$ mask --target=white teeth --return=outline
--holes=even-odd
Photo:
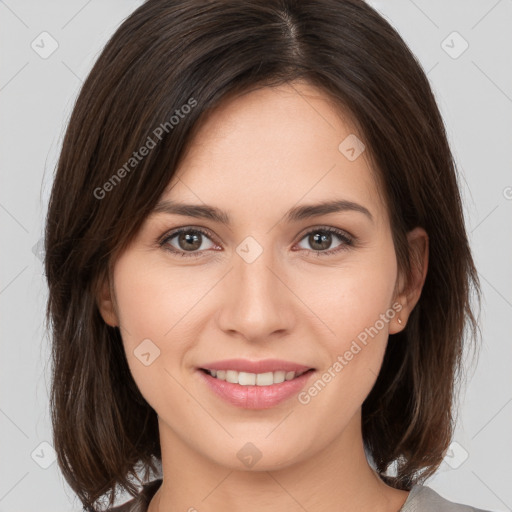
[[[288,372],[282,371],[267,372],[258,374],[245,372],[239,372],[232,370],[207,370],[211,376],[215,377],[220,380],[224,380],[228,382],[246,386],[250,385],[267,386],[284,382],[286,380],[291,380],[303,374],[305,372],[296,372],[292,371]]]
[[[231,370],[227,370],[226,373],[226,381],[232,383],[238,383],[238,377],[239,379],[238,372]]]
[[[274,383],[280,383],[284,382],[286,372],[284,371],[275,371],[273,374]]]
[[[266,372],[268,373],[255,374],[255,384],[259,386],[266,386],[271,385],[274,383],[274,379],[273,372]]]
[[[261,374],[256,375],[256,374],[244,372],[237,372],[233,371],[234,374],[236,374],[236,380],[233,382],[242,385],[255,385],[258,376],[259,378]]]

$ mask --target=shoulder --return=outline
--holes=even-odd
[[[409,496],[399,512],[490,512],[484,510],[475,508],[470,506],[451,502],[441,496],[430,487],[421,485],[415,485],[411,490]]]
[[[150,502],[156,492],[162,483],[162,479],[158,479],[146,484],[145,484],[139,494],[134,498],[123,504],[108,510],[108,512],[146,512]]]

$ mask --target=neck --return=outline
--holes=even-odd
[[[223,466],[199,453],[187,444],[159,419],[160,440],[162,449],[162,462],[163,482],[150,504],[148,512],[200,511],[205,512],[258,511],[262,509],[268,512],[318,512],[328,510],[344,512],[358,512],[362,510],[372,510],[376,512],[398,512],[409,493],[391,488],[383,482],[368,464],[363,447],[359,412],[336,440],[326,445],[323,450],[290,465],[272,470],[251,469],[247,470]]]

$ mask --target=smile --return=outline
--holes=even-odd
[[[272,372],[258,373],[254,373],[232,370],[224,370],[204,369],[208,374],[217,379],[234,384],[238,384],[242,386],[270,386],[274,384],[278,384],[295,379],[310,370],[304,370],[299,372],[280,370]]]
[[[253,360],[244,358],[231,359],[204,362],[196,367],[196,373],[208,390],[228,404],[245,409],[267,409],[275,406],[293,397],[303,389],[316,372],[311,366],[282,359],[267,359]]]

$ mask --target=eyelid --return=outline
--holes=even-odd
[[[347,230],[328,225],[321,225],[317,225],[311,226],[305,229],[298,237],[299,241],[303,239],[306,235],[315,230],[320,231],[324,231],[331,232],[340,236],[342,236],[352,241],[355,241],[356,237],[347,231]]]
[[[314,232],[327,232],[335,235],[344,242],[340,246],[322,251],[318,251],[306,249],[305,250],[318,256],[328,256],[333,254],[337,254],[354,246],[357,238],[345,230],[332,226],[320,225],[307,228],[299,237],[298,244],[308,235]]]
[[[190,251],[192,252],[183,251],[173,248],[168,248],[164,247],[169,240],[174,238],[181,233],[186,232],[197,232],[204,235],[208,238],[216,245],[220,245],[215,241],[216,239],[215,235],[207,228],[200,227],[198,226],[188,225],[176,228],[175,228],[167,232],[161,237],[157,240],[158,246],[159,246],[172,253],[186,257],[190,257],[201,256],[201,252],[202,253],[206,251]]]
[[[161,244],[165,243],[168,239],[182,232],[195,231],[199,232],[206,235],[210,238],[215,240],[216,236],[207,228],[199,226],[189,225],[178,227],[165,232],[158,240],[158,243]]]

